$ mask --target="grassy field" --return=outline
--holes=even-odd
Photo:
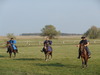
[[[9,56],[6,52],[6,48],[0,48],[0,75],[100,75],[100,46],[98,43],[97,45],[93,44],[94,45],[90,45],[89,47],[92,53],[91,59],[89,59],[88,63],[88,67],[84,69],[81,69],[81,59],[77,59],[78,49],[75,45],[65,45],[53,46],[53,59],[48,61],[45,61],[44,58],[44,54],[41,52],[40,51],[42,47],[42,46],[26,47],[19,47],[19,53],[18,53],[16,58],[9,58]]]

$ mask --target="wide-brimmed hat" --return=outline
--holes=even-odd
[[[12,37],[11,39],[13,39]]]
[[[81,38],[83,39],[87,37],[83,36]]]

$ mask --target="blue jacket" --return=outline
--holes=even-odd
[[[15,51],[17,49],[15,45],[13,44],[16,44],[16,40],[9,40],[9,41]]]

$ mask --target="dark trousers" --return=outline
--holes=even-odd
[[[91,55],[91,53],[88,47],[87,46],[85,47],[88,54],[89,55]]]

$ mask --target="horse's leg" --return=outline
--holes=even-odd
[[[47,52],[47,61],[49,58],[49,52]]]
[[[14,59],[16,56],[16,52],[14,52]]]
[[[82,58],[82,68],[84,68],[84,64],[85,64],[84,58]]]
[[[52,51],[51,53],[50,51],[49,56],[51,56],[51,58],[50,58],[52,61]]]
[[[48,58],[49,60],[50,52],[47,53]]]
[[[48,59],[51,59],[52,60],[52,52],[48,52]],[[51,58],[50,57],[51,55]]]
[[[88,57],[85,59],[85,64],[87,68]]]
[[[52,51],[51,53],[51,60],[52,58]]]
[[[46,62],[49,58],[50,52],[47,52],[46,55]]]
[[[12,53],[9,53],[11,59],[11,57]]]
[[[45,55],[45,59],[47,62],[47,52]]]
[[[88,55],[86,51],[85,52],[85,66],[87,67]]]
[[[85,64],[87,68],[87,60],[85,60]]]
[[[49,58],[49,52],[48,54],[48,60]]]

